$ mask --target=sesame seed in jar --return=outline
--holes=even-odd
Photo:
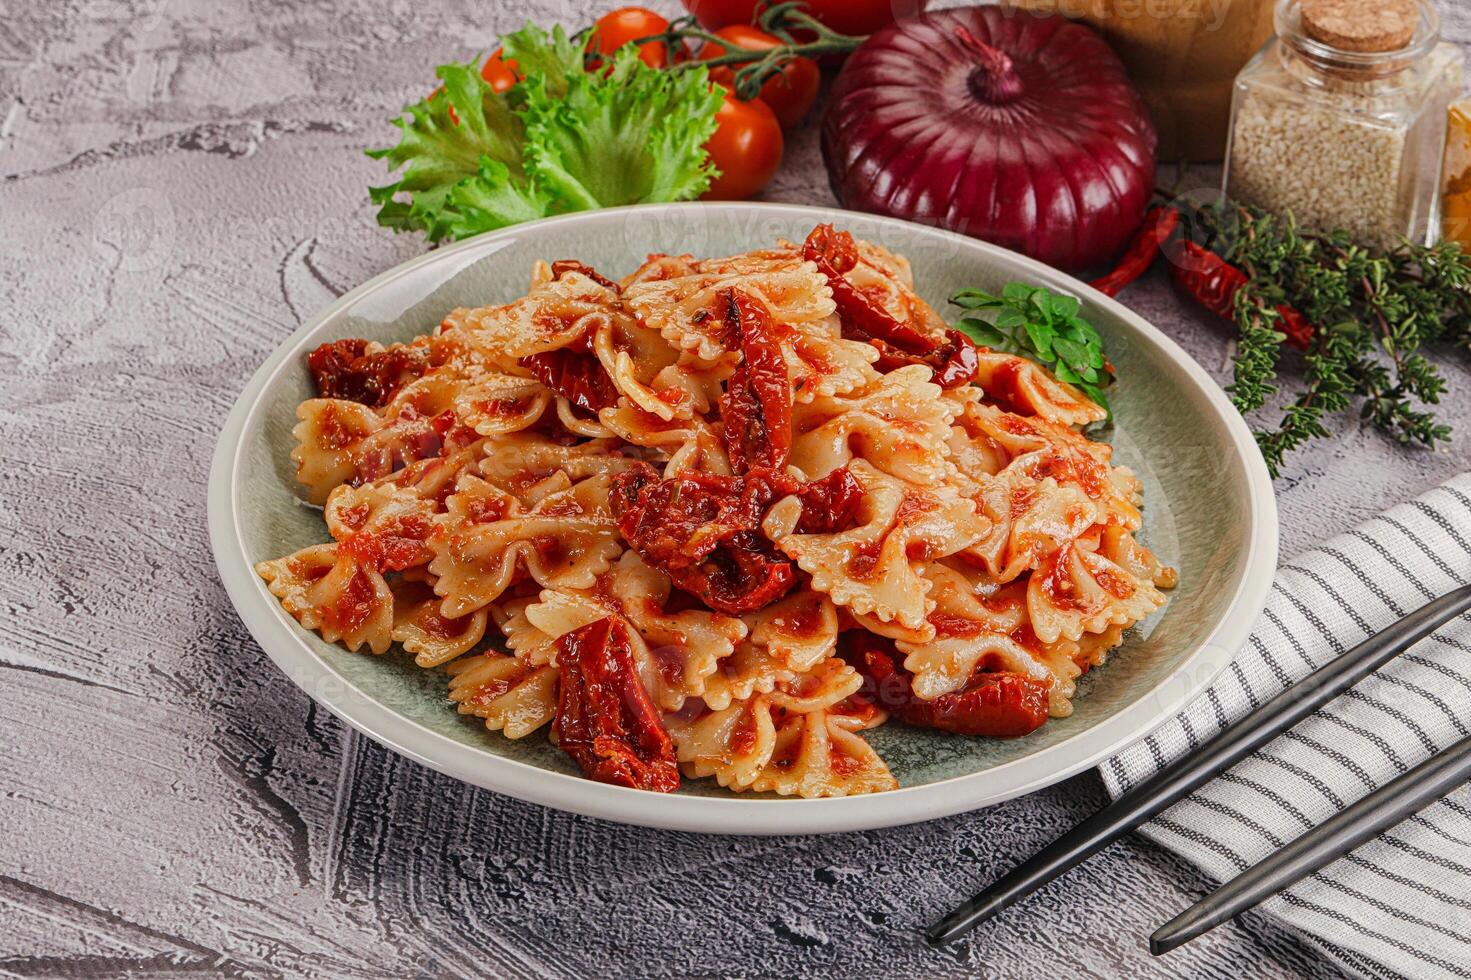
[[[1237,77],[1225,190],[1232,199],[1278,213],[1291,212],[1302,227],[1324,232],[1343,230],[1364,245],[1389,249],[1405,238],[1422,243],[1433,240],[1447,105],[1461,87],[1463,57],[1458,46],[1439,43],[1438,20],[1427,0],[1280,0],[1277,11],[1277,36]],[[1345,50],[1330,46],[1325,39],[1345,44]]]

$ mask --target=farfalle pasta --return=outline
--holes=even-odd
[[[863,733],[885,723],[928,727],[967,736],[1017,737],[1071,711],[1077,680],[1123,642],[1128,628],[1160,607],[1176,576],[1137,537],[1143,526],[1141,482],[1079,429],[1104,417],[1093,401],[1029,361],[971,345],[918,296],[905,259],[822,225],[806,240],[728,257],[653,255],[619,281],[572,259],[535,265],[528,294],[507,304],[451,311],[434,333],[390,346],[355,339],[324,344],[307,358],[318,394],[299,405],[293,459],[305,499],[322,506],[328,541],[256,566],[269,589],[301,626],[357,652],[402,650],[421,668],[445,672],[447,701],[505,738],[550,737],[588,778],[653,791],[673,791],[683,778],[711,778],[732,791],[824,798],[896,789],[898,782]]]

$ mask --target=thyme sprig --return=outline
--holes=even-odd
[[[1296,308],[1314,325],[1312,340],[1302,357],[1302,388],[1284,411],[1276,427],[1256,432],[1257,441],[1274,476],[1280,471],[1287,455],[1313,439],[1330,437],[1329,418],[1358,404],[1360,418],[1404,443],[1433,447],[1450,439],[1451,427],[1438,419],[1434,410],[1446,388],[1445,378],[1423,352],[1428,346],[1471,348],[1471,258],[1452,243],[1428,247],[1405,242],[1385,252],[1358,245],[1345,233],[1321,234],[1301,229],[1291,217],[1231,203],[1185,211],[1186,226],[1195,239],[1241,270],[1248,280],[1234,297],[1234,320],[1240,333],[1233,380],[1227,389],[1242,414],[1258,413],[1282,386],[1283,332],[1278,329],[1281,304]]]

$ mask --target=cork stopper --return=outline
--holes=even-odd
[[[1360,53],[1379,53],[1395,51],[1407,46],[1415,35],[1420,13],[1419,0],[1301,0],[1300,11],[1303,30],[1312,39],[1341,51]]]

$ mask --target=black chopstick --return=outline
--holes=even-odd
[[[1182,758],[1087,819],[926,931],[926,940],[936,946],[948,944],[1023,897],[1095,854],[1119,837],[1140,826],[1351,687],[1452,618],[1471,608],[1470,584],[1439,597],[1335,659],[1257,708],[1189,756]]]
[[[1465,783],[1471,776],[1471,736],[1430,758],[1384,786],[1372,792],[1239,875],[1155,931],[1149,942],[1154,955],[1167,953],[1313,873]]]

